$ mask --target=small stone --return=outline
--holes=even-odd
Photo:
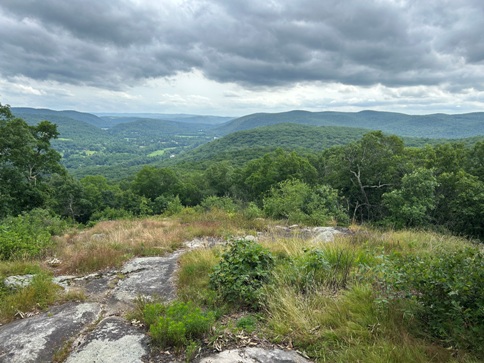
[[[28,275],[24,275],[10,276],[6,278],[5,278],[4,282],[5,286],[11,288],[16,289],[23,288],[29,286],[32,282],[34,275],[30,274],[26,274]]]
[[[257,241],[257,238],[255,236],[251,235],[248,235],[243,238],[244,240],[253,242]]]
[[[56,258],[53,258],[45,262],[51,267],[58,267],[62,263],[60,259]]]

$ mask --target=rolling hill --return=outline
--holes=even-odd
[[[373,130],[380,130],[386,133],[395,134],[399,136],[434,138],[447,138],[451,139],[462,138],[484,135],[484,113],[474,113],[450,115],[444,114],[420,115],[410,115],[398,113],[371,111],[363,111],[355,113],[345,112],[323,112],[292,111],[280,113],[260,113],[244,116],[228,122],[216,128],[215,131],[223,135],[229,134],[233,132],[282,123],[292,123],[317,126],[337,126],[363,128]]]

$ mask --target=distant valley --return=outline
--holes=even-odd
[[[170,165],[181,162],[195,164],[208,160],[232,159],[236,163],[241,163],[280,147],[290,150],[303,150],[319,151],[335,145],[343,145],[356,140],[371,130],[378,130],[403,137],[407,145],[419,146],[438,143],[450,139],[471,144],[484,138],[484,113],[476,113],[452,115],[441,114],[425,115],[409,115],[397,113],[365,111],[355,113],[341,112],[319,112],[293,111],[281,113],[258,113],[233,119],[229,117],[177,114],[146,114],[106,113],[97,115],[74,111],[57,111],[46,109],[22,108],[11,108],[14,114],[32,124],[47,120],[57,124],[60,135],[53,145],[63,156],[63,163],[73,175],[78,177],[101,174],[113,179],[119,179],[147,164]]]

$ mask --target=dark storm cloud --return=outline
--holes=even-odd
[[[24,76],[115,89],[120,89],[147,79],[168,76],[198,68],[209,78],[222,82],[234,82],[250,87],[276,86],[311,81],[336,82],[358,85],[382,84],[388,86],[445,84],[449,87],[464,88],[484,83],[484,43],[482,36],[484,29],[484,7],[480,0],[455,1],[445,0],[408,1],[400,0],[348,1],[314,0],[284,1],[202,1],[141,1],[53,0],[33,1],[3,0],[0,6],[0,73],[5,77]]]

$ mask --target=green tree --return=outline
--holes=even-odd
[[[240,173],[240,178],[242,186],[248,199],[260,201],[269,190],[278,183],[290,179],[297,179],[305,182],[309,184],[314,184],[317,179],[317,171],[307,158],[301,156],[294,152],[287,152],[278,148],[275,152],[269,153],[258,159],[249,162]]]
[[[45,179],[50,175],[56,173],[65,175],[65,170],[60,163],[61,156],[50,146],[50,141],[58,136],[56,125],[44,120],[35,126],[29,126],[23,119],[14,117],[10,111],[9,106],[0,104],[0,201],[2,205],[0,209],[1,217],[10,214],[16,215],[24,211],[43,206],[48,196],[43,193]]]
[[[229,161],[222,161],[220,162],[213,163],[205,170],[204,176],[207,182],[209,190],[209,193],[221,197],[231,195],[234,183],[235,175],[235,170]]]
[[[153,202],[157,197],[170,195],[174,196],[181,188],[181,182],[173,170],[166,168],[158,168],[151,166],[145,166],[137,173],[132,183],[131,187],[134,192],[139,195],[151,199]]]
[[[420,168],[413,172],[405,175],[402,179],[402,185],[399,189],[383,194],[383,204],[389,209],[389,214],[385,219],[398,228],[406,227],[423,226],[428,224],[431,218],[430,213],[435,209],[437,201],[435,191],[438,184],[432,170]]]
[[[452,231],[470,236],[484,238],[484,182],[480,181],[477,177],[469,174],[462,170],[456,173],[444,173],[439,176],[438,181],[440,185],[438,189],[439,198],[439,202],[436,209],[436,217],[438,224],[445,226]]]
[[[79,180],[84,190],[84,195],[89,204],[90,213],[97,213],[101,212],[107,208],[118,209],[121,207],[121,196],[122,192],[119,185],[111,183],[103,176],[87,176]]]
[[[268,195],[263,198],[263,210],[266,215],[275,218],[282,218],[287,219],[292,223],[305,223],[315,225],[323,225],[331,221],[335,221],[341,223],[348,223],[348,215],[342,206],[337,191],[329,186],[325,185],[319,185],[312,187],[302,181],[296,180],[286,180],[273,187]]]
[[[358,217],[361,221],[370,220],[378,220],[383,216],[382,195],[386,192],[398,187],[405,168],[402,164],[404,148],[403,140],[396,136],[386,136],[380,131],[375,131],[364,135],[360,141],[345,146],[330,149],[323,154],[324,164],[323,181],[340,191],[348,200],[354,220]]]

